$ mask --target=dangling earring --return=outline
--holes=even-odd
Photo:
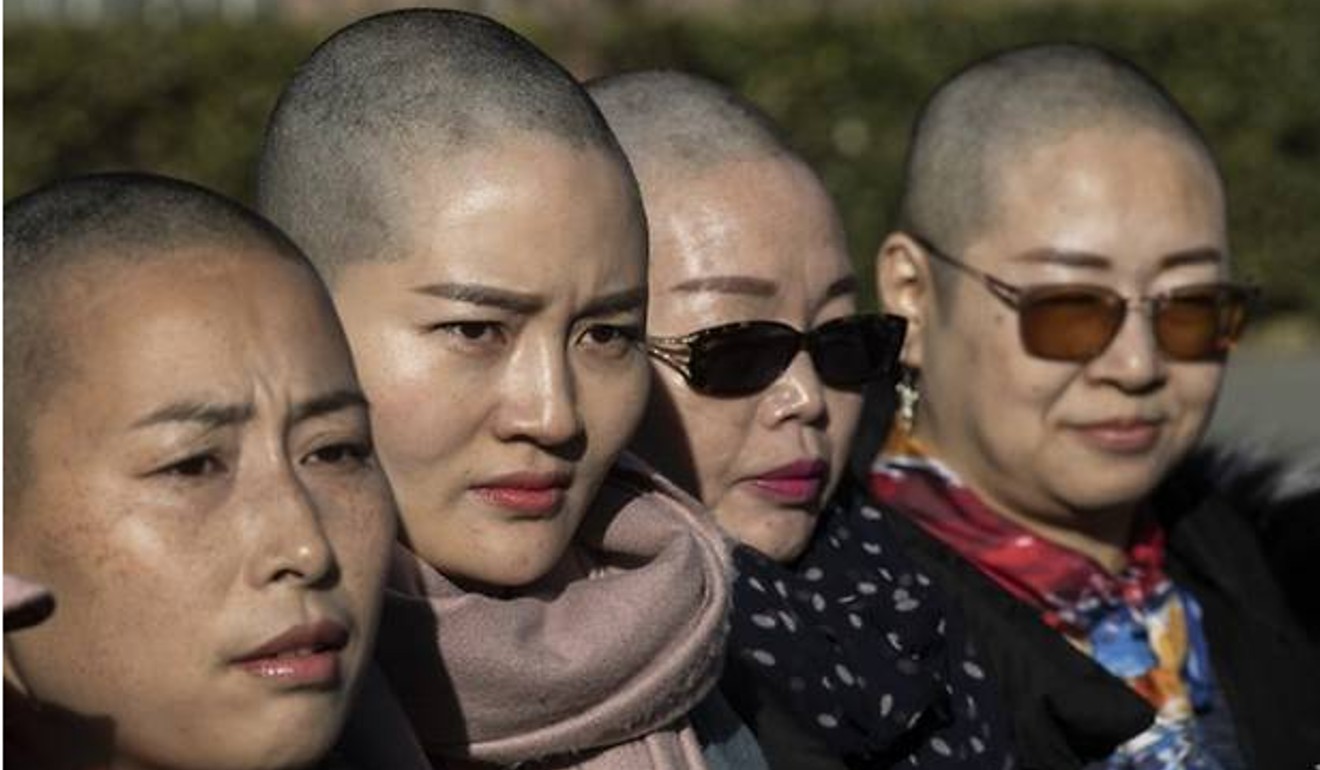
[[[895,385],[895,391],[898,401],[896,414],[897,428],[905,436],[911,436],[915,427],[917,407],[920,401],[920,392],[917,385],[918,375],[918,370],[904,366],[900,378]]]

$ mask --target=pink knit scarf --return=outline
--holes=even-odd
[[[463,591],[409,551],[398,549],[376,656],[426,752],[442,764],[448,757],[508,765],[532,762],[538,767],[638,770],[705,767],[699,746],[685,716],[717,682],[725,643],[731,569],[726,540],[692,500],[635,460],[625,458],[603,485],[570,557],[561,569],[508,599]]]

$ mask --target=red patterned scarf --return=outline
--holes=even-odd
[[[1085,555],[1048,540],[992,510],[946,466],[926,455],[920,445],[910,439],[891,442],[871,470],[868,487],[874,498],[894,508],[961,555],[1008,592],[1037,609],[1045,621],[1112,674],[1123,679],[1158,710],[1156,724],[1118,749],[1104,767],[1127,770],[1218,770],[1222,765],[1210,753],[1194,714],[1211,709],[1214,687],[1199,606],[1192,595],[1176,587],[1164,572],[1165,533],[1152,515],[1138,521],[1126,551],[1127,563],[1116,575]]]
[[[1071,636],[1085,634],[1107,609],[1119,605],[1143,607],[1171,587],[1163,569],[1165,534],[1151,516],[1140,520],[1127,551],[1127,564],[1118,574],[1110,573],[1089,557],[1037,535],[1025,527],[993,511],[947,467],[922,453],[919,445],[911,441],[903,443],[901,453],[887,454],[876,462],[869,479],[869,490],[876,498],[894,507],[975,565],[1012,595],[1037,608],[1047,624]]]

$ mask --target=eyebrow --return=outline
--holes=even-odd
[[[1165,256],[1161,259],[1161,269],[1168,269],[1176,267],[1209,263],[1217,265],[1226,262],[1226,255],[1218,249],[1211,247],[1200,247],[1172,253]]]
[[[1013,257],[1013,261],[1030,263],[1051,264],[1082,268],[1105,269],[1113,266],[1113,260],[1106,256],[1089,252],[1062,250],[1044,248],[1025,252]],[[1212,247],[1198,247],[1168,254],[1160,258],[1159,269],[1164,270],[1181,266],[1208,263],[1220,264],[1225,258],[1222,252]]]
[[[447,282],[414,287],[413,292],[444,299],[496,308],[524,315],[531,314],[544,307],[545,303],[543,298],[535,294],[498,288],[480,284]]]
[[[152,412],[134,423],[131,428],[140,429],[170,423],[198,423],[211,430],[246,423],[254,418],[256,411],[252,404],[223,404],[186,400],[172,403]],[[290,422],[297,422],[341,410],[355,407],[368,408],[368,401],[360,391],[353,389],[341,389],[321,395],[295,405],[290,413]]]
[[[634,287],[627,289],[603,295],[590,301],[579,314],[580,317],[607,316],[637,310],[644,306],[647,298],[647,289],[643,287]]]
[[[330,392],[296,404],[291,411],[290,422],[294,423],[342,410],[354,408],[369,409],[368,401],[362,392],[356,389],[347,388]]]
[[[857,294],[858,283],[854,275],[847,275],[830,284],[826,291],[825,296],[827,300],[850,294]]]
[[[779,292],[779,283],[766,279],[736,275],[725,275],[690,279],[679,283],[671,287],[672,291],[692,293],[703,292],[712,292],[730,294],[740,294],[761,297],[771,297]]]
[[[185,400],[172,403],[154,411],[133,423],[131,427],[137,429],[175,422],[199,423],[209,429],[214,429],[231,425],[241,424],[251,420],[255,414],[255,408],[251,403],[237,404],[223,404],[191,400]]]
[[[1012,257],[1011,261],[1026,263],[1051,264],[1075,267],[1099,269],[1112,267],[1114,261],[1108,257],[1090,252],[1063,250],[1048,248],[1040,248],[1021,253]]]

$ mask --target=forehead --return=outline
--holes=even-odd
[[[330,381],[352,382],[352,369],[338,324],[315,277],[305,266],[250,246],[200,246],[165,256],[130,263],[111,258],[88,268],[74,268],[56,296],[51,314],[55,333],[66,335],[71,386],[106,411],[143,409],[183,394],[232,399],[249,397],[256,382],[289,391],[324,386]]]
[[[648,210],[652,230],[651,283],[656,297],[708,294],[707,302],[749,302],[763,305],[785,302],[813,304],[822,301],[832,285],[851,275],[843,234],[831,201],[814,175],[800,163],[776,157],[725,163],[696,175],[673,175],[648,187]],[[713,278],[744,277],[775,284],[775,297],[759,296],[757,292],[695,292],[691,289]]]
[[[545,133],[512,132],[505,140],[442,157],[424,158],[400,177],[397,225],[405,260],[475,273],[508,273],[512,278],[533,265],[616,270],[630,265],[640,271],[645,261],[644,220],[635,186],[620,158],[593,147],[578,147]]]
[[[1141,273],[1158,272],[1171,256],[1198,250],[1228,254],[1222,185],[1209,160],[1183,141],[1155,129],[1128,126],[1074,130],[1050,142],[1020,150],[992,166],[994,199],[989,221],[968,252],[977,251],[982,265],[1022,261],[1022,255],[1047,251],[1101,256],[1114,270]]]

